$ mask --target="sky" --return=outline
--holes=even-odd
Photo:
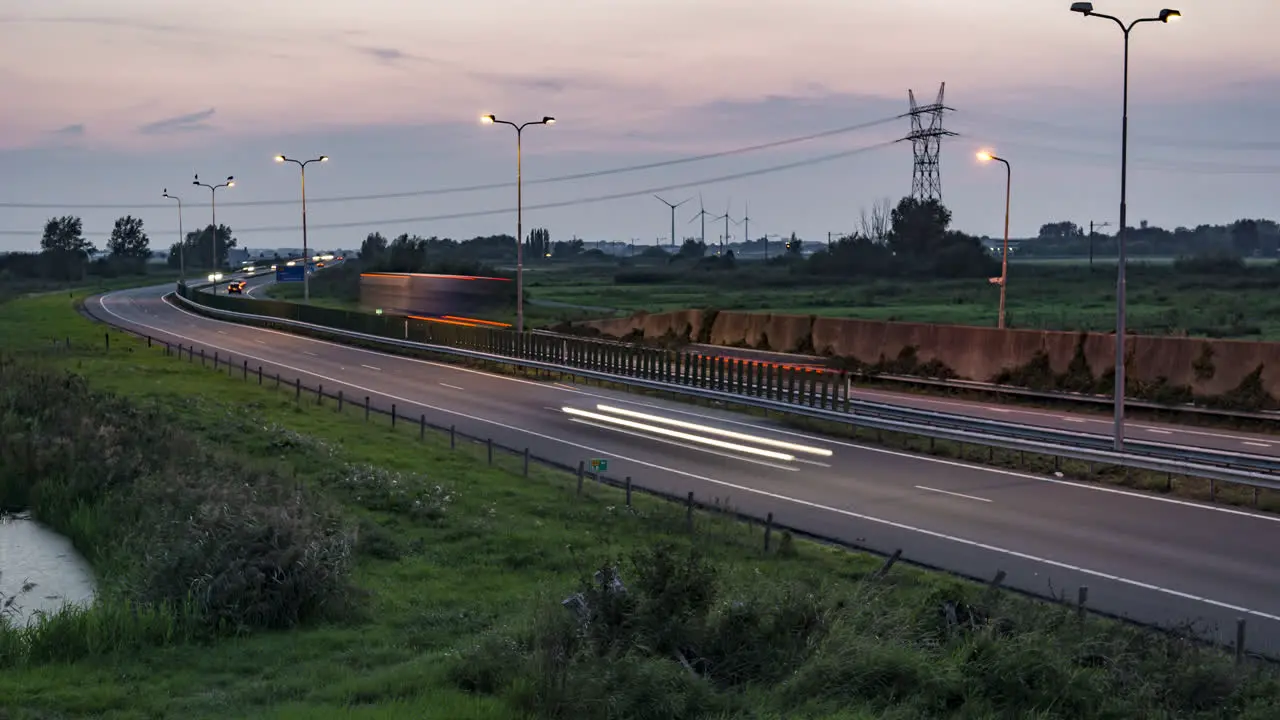
[[[184,230],[208,224],[216,198],[218,221],[232,227],[243,248],[297,247],[302,243],[299,168],[271,161],[275,155],[332,158],[305,171],[310,246],[356,248],[368,232],[464,238],[516,231],[516,134],[512,127],[480,124],[482,112],[520,123],[554,115],[555,126],[532,125],[523,131],[524,231],[545,226],[553,239],[668,241],[671,213],[650,191],[672,202],[690,199],[676,211],[677,238],[700,235],[699,197],[713,217],[729,212],[731,240],[763,235],[796,235],[815,242],[855,229],[861,209],[911,194],[912,170],[909,111],[908,89],[922,106],[933,102],[946,82],[944,128],[940,159],[942,194],[957,229],[998,238],[1004,230],[1004,166],[978,163],[974,152],[989,148],[1012,164],[1011,235],[1031,236],[1047,221],[1118,222],[1123,35],[1114,22],[1070,13],[1068,0],[498,0],[475,3],[411,0],[220,0],[0,0],[0,250],[36,250],[45,220],[65,213],[83,217],[86,236],[101,248],[117,216],[141,216],[156,249],[178,238],[179,212],[163,191],[182,197]],[[1185,1],[1181,22],[1138,24],[1130,38],[1129,220],[1171,227],[1280,215],[1273,188],[1280,177],[1280,141],[1266,133],[1280,110],[1280,4],[1274,0]],[[1094,9],[1129,20],[1159,14],[1160,4],[1134,0],[1098,0]],[[689,162],[670,162],[843,129],[820,138]],[[191,184],[197,172],[203,182],[236,177],[236,187],[212,192]],[[725,221],[707,221],[706,239],[718,242]],[[658,163],[638,171],[604,172]]]

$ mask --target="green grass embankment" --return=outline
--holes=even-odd
[[[637,495],[628,509],[620,492],[589,484],[580,498],[569,476],[536,468],[524,479],[514,457],[487,468],[482,451],[450,450],[446,439],[335,410],[164,356],[162,351],[114,334],[109,354],[102,348],[102,328],[79,317],[64,296],[49,296],[0,304],[0,343],[7,358],[0,410],[0,504],[27,507],[75,541],[100,576],[98,605],[51,617],[32,631],[0,630],[0,708],[13,718],[108,717],[449,718],[947,718],[1274,718],[1280,711],[1280,682],[1269,668],[1237,668],[1221,653],[1110,621],[1076,618],[1072,611],[898,564],[880,577],[881,559],[781,537],[764,553],[760,531],[700,513],[690,535],[682,509]],[[585,631],[559,602],[580,590],[592,614]],[[606,591],[611,567],[617,567],[627,593]]]

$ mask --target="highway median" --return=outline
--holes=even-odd
[[[368,413],[367,406],[255,377],[247,365],[207,362],[87,321],[63,295],[0,304],[0,349],[4,353],[0,500],[6,508],[26,507],[69,537],[92,563],[102,585],[96,605],[51,616],[28,629],[0,629],[0,709],[37,716],[90,715],[346,717],[358,709],[421,718],[545,718],[857,717],[1271,717],[1280,694],[1276,671],[1171,632],[1155,632],[1091,615],[1088,602],[1043,603],[1003,589],[999,576],[975,583],[912,567],[908,558],[843,551],[735,517],[731,498],[702,499],[722,511],[703,512],[575,475],[421,423]]]

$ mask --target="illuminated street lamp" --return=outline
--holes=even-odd
[[[179,244],[178,244],[180,255],[180,283],[185,284],[185,237],[183,232],[182,211],[182,202],[180,198],[169,194],[165,187],[162,197],[177,201],[179,224]]]
[[[303,244],[303,257],[305,261],[303,270],[304,286],[304,302],[309,302],[309,267],[310,261],[305,259],[309,257],[307,235],[306,197],[305,174],[305,166],[313,162],[325,162],[329,160],[328,156],[322,155],[317,158],[305,161],[301,161],[281,155],[274,156],[277,163],[291,162],[300,166],[301,176],[302,216]]]
[[[200,182],[197,173],[193,181],[193,185],[209,188],[211,192],[211,200],[212,228],[211,247],[212,269],[216,270],[218,265],[217,260],[217,233],[218,229],[216,221],[216,191],[221,188],[235,187],[234,176],[228,176],[225,182],[215,185]],[[213,291],[216,295],[216,286]]]
[[[1011,168],[1008,161],[985,150],[977,153],[978,160],[985,162],[997,161],[1004,164],[1006,168],[1006,201],[1004,227],[1004,234],[1002,254],[1002,270],[997,282],[1000,286],[1000,294],[998,324],[999,329],[1005,329],[1008,258],[1009,226],[1011,187]]]
[[[1168,23],[1181,18],[1181,12],[1171,9],[1162,9],[1156,17],[1140,18],[1127,24],[1113,16],[1094,12],[1092,2],[1073,2],[1070,11],[1086,16],[1113,20],[1122,30],[1124,38],[1123,73],[1123,99],[1119,228],[1117,236],[1118,252],[1118,263],[1116,293],[1117,309],[1115,351],[1116,351],[1114,397],[1114,446],[1116,451],[1123,451],[1124,441],[1125,356],[1126,314],[1126,247],[1127,225],[1126,217],[1127,165],[1129,36],[1132,29],[1139,23],[1152,22]]]
[[[485,124],[504,124],[515,128],[517,135],[517,184],[518,188],[517,229],[517,316],[516,333],[523,333],[524,325],[523,300],[523,257],[522,248],[523,244],[522,223],[522,130],[529,125],[555,125],[555,118],[546,115],[540,121],[532,121],[517,125],[512,122],[498,119],[492,114],[488,114],[481,117],[481,122]]]

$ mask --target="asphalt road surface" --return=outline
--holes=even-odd
[[[593,458],[608,458],[610,476],[631,476],[637,485],[724,502],[760,518],[772,511],[779,522],[888,553],[901,548],[906,559],[982,579],[1006,572],[1005,585],[1033,593],[1074,596],[1085,585],[1091,608],[1159,625],[1199,620],[1224,643],[1231,643],[1238,617],[1247,621],[1247,648],[1280,656],[1280,517],[902,453],[794,431],[752,417],[581,386],[524,380],[397,356],[201,317],[162,300],[168,285],[111,293],[86,302],[87,309],[101,319],[153,337],[244,360],[268,373],[354,397],[371,396],[371,402],[412,417],[424,412],[430,421],[571,465]],[[767,441],[796,443],[831,452],[828,457],[765,446]],[[640,428],[619,423],[617,410],[644,413]],[[795,458],[760,457],[761,448]],[[565,407],[598,414],[594,417],[570,415]],[[724,436],[725,430],[766,440]],[[670,419],[695,425],[672,428]]]

